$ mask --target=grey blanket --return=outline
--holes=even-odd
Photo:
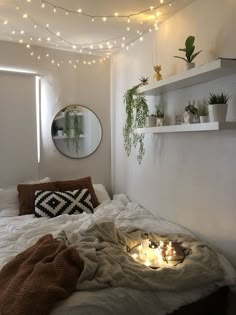
[[[84,269],[78,281],[77,286],[77,290],[92,290],[110,287],[128,287],[143,290],[164,290],[173,291],[190,289],[214,283],[223,279],[224,273],[218,261],[216,253],[207,245],[198,240],[186,235],[175,234],[163,235],[159,235],[155,233],[149,233],[150,238],[154,240],[162,240],[177,241],[185,248],[189,248],[189,253],[183,262],[174,267],[168,266],[155,270],[145,266],[135,261],[126,251],[126,246],[132,247],[140,241],[144,232],[134,227],[129,227],[124,230],[120,230],[116,228],[113,222],[102,222],[91,225],[88,229],[81,231],[76,243],[77,248],[84,261]]]

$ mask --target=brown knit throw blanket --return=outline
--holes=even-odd
[[[4,266],[0,272],[0,315],[48,315],[57,301],[67,298],[74,291],[76,287],[77,280],[83,269],[83,262],[75,248],[66,246],[63,242],[55,239],[50,235],[45,235],[38,240],[34,245],[19,254]]]

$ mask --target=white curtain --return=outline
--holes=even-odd
[[[37,143],[36,107],[36,77],[32,75],[18,73],[4,72],[0,72],[0,188],[2,188],[14,185],[24,181],[38,179]]]

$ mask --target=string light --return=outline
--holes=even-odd
[[[45,30],[55,37],[51,42],[51,37],[47,36],[44,40],[51,43],[51,45],[56,45],[57,48],[64,47],[68,47],[68,49],[75,49],[79,48],[79,52],[82,53],[82,52],[87,53],[90,55],[94,52],[101,50],[100,51],[105,54],[107,49],[108,50],[123,48],[129,49],[129,46],[133,46],[133,42],[134,42],[138,39],[143,42],[143,34],[153,31],[149,24],[144,30],[142,26],[142,32],[136,30],[138,35],[125,45],[123,44],[122,40],[125,41],[124,36],[121,35],[107,41],[108,40],[103,40],[99,42],[80,44],[76,43],[76,44],[62,38],[60,32],[54,32],[49,28],[49,24],[46,24],[46,27],[35,21],[28,13],[24,13],[21,18],[29,18],[34,24],[34,28],[40,28]],[[55,5],[48,1],[41,1],[41,7],[45,7],[46,4],[52,7],[55,14],[58,10],[57,9],[63,10],[66,16],[70,13],[82,14],[90,18],[93,23],[96,18],[101,18],[104,23],[110,18],[127,18],[127,23],[130,23],[132,17],[154,10],[156,11],[156,16],[160,16],[160,12],[156,10],[165,5],[171,5],[176,0],[168,1],[159,0],[160,4],[156,7],[152,6],[145,10],[128,15],[120,15],[117,11],[111,15],[97,16],[91,15],[86,12],[83,12],[81,8],[76,11],[74,11]],[[158,30],[158,26],[155,21],[154,29]],[[42,41],[42,37],[38,37],[36,41]],[[126,31],[130,31],[130,27],[126,26]],[[17,10],[21,10],[19,6],[17,6]],[[110,44],[110,40],[112,40],[113,45]],[[31,36],[30,38],[31,42],[33,39]],[[104,47],[105,42],[108,44]],[[135,30],[131,33],[133,34]]]

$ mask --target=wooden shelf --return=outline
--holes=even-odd
[[[210,122],[208,123],[187,124],[178,125],[174,125],[158,127],[140,128],[139,128],[135,131],[138,133],[145,133],[143,134],[152,133],[167,133],[188,132],[214,131],[227,130],[236,130],[236,122]]]
[[[226,59],[218,59],[210,63],[202,65],[192,69],[175,75],[160,81],[155,81],[148,84],[142,87],[138,90],[138,94],[151,95],[157,95],[179,89],[187,87],[212,80],[214,80],[231,74],[236,73],[236,60]]]

